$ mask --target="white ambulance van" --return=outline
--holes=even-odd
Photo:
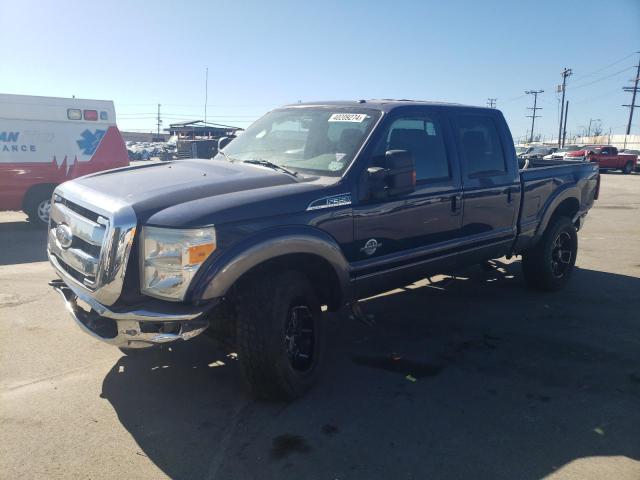
[[[48,223],[51,197],[54,188],[62,182],[97,171],[127,166],[129,162],[125,145],[117,125],[113,101],[0,94],[0,210],[22,210],[27,214],[30,221],[43,226]]]

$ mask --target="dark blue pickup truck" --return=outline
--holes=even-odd
[[[430,102],[381,100],[296,104],[269,112],[230,143],[221,138],[220,151],[213,160],[186,160],[97,173],[61,185],[54,191],[48,241],[48,256],[60,279],[50,282],[63,297],[71,314],[85,331],[132,354],[138,348],[191,338],[208,329],[224,331],[236,350],[244,377],[253,393],[261,397],[294,398],[312,386],[322,363],[324,344],[323,306],[332,311],[348,305],[358,317],[358,300],[423,278],[503,256],[521,255],[524,277],[529,285],[540,290],[558,290],[569,280],[577,255],[577,232],[598,194],[599,176],[597,164],[554,161],[519,163],[508,126],[499,110]]]

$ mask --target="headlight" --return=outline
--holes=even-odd
[[[175,229],[144,226],[142,230],[141,243],[141,287],[142,293],[162,299],[178,301],[183,300],[189,284],[201,265],[216,248],[216,236],[214,227],[194,229]]]

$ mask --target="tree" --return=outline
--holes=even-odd
[[[596,137],[602,135],[604,131],[601,121],[597,121],[593,123],[591,130],[591,135]]]

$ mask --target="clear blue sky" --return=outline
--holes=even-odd
[[[209,67],[208,120],[244,126],[272,107],[300,100],[379,98],[413,98],[485,105],[487,97],[496,97],[516,137],[523,136],[531,123],[525,116],[532,99],[522,93],[527,89],[544,89],[540,102],[542,119],[538,119],[536,131],[548,137],[557,132],[558,101],[554,90],[564,66],[573,68],[575,75],[569,79],[567,94],[570,104],[568,130],[575,131],[594,117],[602,120],[603,127],[622,134],[629,110],[620,106],[631,99],[622,89],[634,75],[640,49],[640,0],[581,1],[378,1],[369,0],[337,1],[147,1],[24,1],[0,2],[0,92],[52,96],[72,96],[114,100],[120,128],[154,130],[156,104],[161,102],[164,122],[203,118],[205,67]],[[633,131],[640,134],[640,111],[636,112]]]

